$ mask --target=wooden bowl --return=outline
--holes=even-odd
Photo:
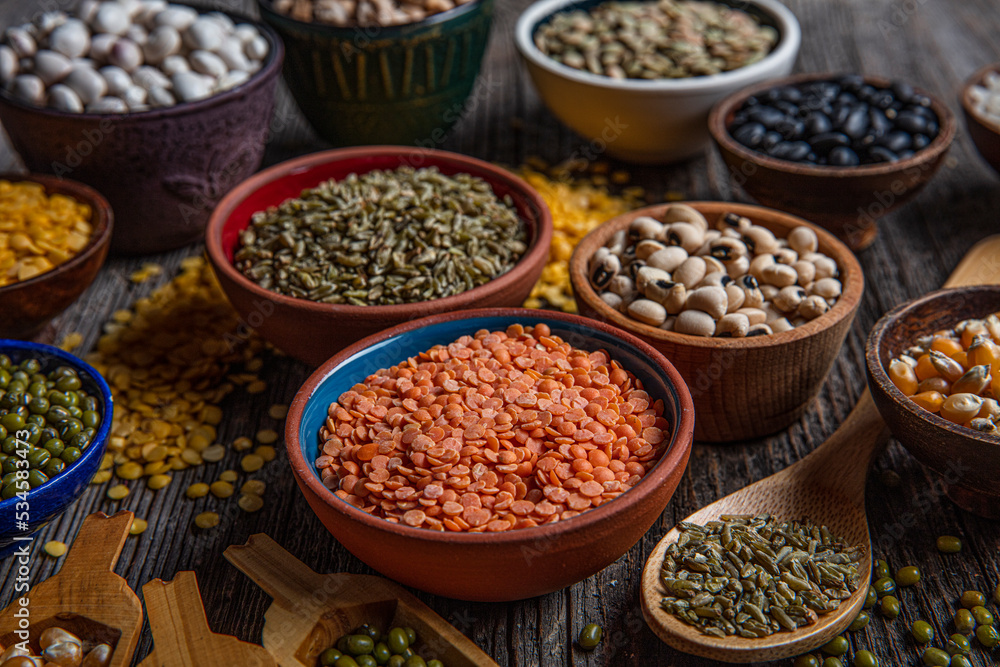
[[[942,476],[948,488],[948,495],[960,506],[982,516],[1000,519],[1000,437],[974,431],[920,408],[893,385],[886,372],[889,361],[914,344],[916,338],[936,330],[949,328],[966,318],[981,318],[1000,310],[1000,286],[976,286],[939,290],[905,303],[886,313],[872,329],[866,344],[866,361],[870,390],[877,407],[892,433],[919,461]]]
[[[93,228],[92,236],[87,246],[68,261],[46,272],[27,280],[0,287],[0,312],[5,313],[0,319],[0,338],[30,339],[40,332],[46,324],[72,304],[93,282],[107,255],[113,227],[113,215],[111,207],[101,194],[90,187],[77,182],[46,175],[32,174],[0,174],[0,179],[16,182],[29,181],[43,185],[48,195],[59,194],[66,195],[90,206],[92,212],[90,222]]]
[[[816,231],[820,251],[837,261],[844,290],[835,306],[818,318],[792,330],[771,335],[745,338],[705,338],[667,331],[641,323],[608,306],[591,286],[587,274],[587,260],[619,230],[624,229],[638,216],[659,217],[670,204],[650,206],[613,218],[588,234],[576,247],[570,262],[570,275],[580,314],[625,330],[647,342],[670,359],[689,386],[696,410],[695,439],[709,441],[735,441],[763,436],[787,427],[803,414],[829,371],[856,313],[864,287],[863,271],[851,251],[828,232],[790,214],[753,205],[718,202],[686,202],[712,221],[725,211],[745,216],[783,237],[793,228],[804,224]]]
[[[285,427],[285,443],[292,471],[311,508],[339,542],[371,567],[406,585],[435,594],[466,600],[501,601],[523,599],[555,591],[594,574],[620,557],[641,538],[666,507],[685,469],[692,442],[694,412],[687,386],[672,364],[651,346],[633,336],[609,326],[564,313],[522,309],[481,309],[436,315],[400,325],[361,340],[330,359],[309,378],[293,399]],[[531,325],[542,322],[574,346],[591,350],[603,349],[641,380],[650,396],[664,401],[666,418],[670,421],[669,447],[640,483],[616,499],[571,518],[551,524],[503,532],[474,534],[443,532],[391,523],[349,505],[324,486],[314,464],[319,452],[319,430],[325,422],[330,404],[342,393],[372,373],[440,344],[446,344],[480,329],[505,329],[512,323]]]
[[[508,171],[477,159],[445,151],[408,147],[372,146],[320,152],[280,163],[253,176],[230,192],[213,212],[206,234],[207,252],[225,292],[245,322],[280,349],[316,367],[349,344],[400,323],[428,315],[476,307],[520,306],[538,279],[547,259],[552,236],[552,217],[543,199],[531,186]],[[405,165],[420,167],[436,166],[443,174],[467,173],[487,180],[499,197],[509,195],[527,228],[528,248],[512,270],[485,284],[462,293],[429,301],[396,305],[359,306],[321,303],[285,296],[256,285],[232,265],[240,231],[246,228],[253,213],[300,195],[303,189],[311,188],[328,179],[379,169],[392,169]]]
[[[975,146],[982,158],[992,166],[995,171],[1000,172],[1000,123],[988,120],[975,112],[970,94],[970,90],[973,86],[982,84],[988,73],[1000,71],[1000,64],[991,64],[982,68],[969,78],[963,86],[960,96],[960,101],[966,126]]]
[[[747,97],[781,86],[833,79],[837,74],[798,74],[784,79],[762,83],[739,91],[718,103],[709,115],[709,130],[730,172],[730,179],[761,204],[778,208],[805,217],[830,230],[855,250],[865,249],[875,240],[877,219],[911,199],[934,175],[940,166],[956,132],[956,123],[953,113],[939,100],[930,95],[931,107],[939,119],[939,134],[930,144],[910,157],[896,162],[845,167],[809,165],[774,158],[747,148],[732,138],[727,128]],[[877,86],[889,86],[889,80],[876,77],[865,77],[865,82]]]

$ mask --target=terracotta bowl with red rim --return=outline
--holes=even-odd
[[[113,227],[113,215],[111,207],[104,197],[91,187],[78,182],[47,175],[33,174],[0,174],[0,179],[14,182],[29,181],[43,185],[47,195],[63,194],[90,206],[92,233],[89,243],[78,253],[66,262],[50,270],[27,280],[0,287],[0,338],[29,339],[35,336],[53,319],[73,303],[93,282],[108,253]]]
[[[507,170],[474,158],[440,150],[390,146],[370,146],[324,151],[284,162],[262,171],[239,185],[220,202],[209,221],[206,237],[208,255],[223,288],[246,324],[280,349],[316,367],[349,344],[398,324],[433,314],[475,307],[519,307],[539,278],[547,259],[552,236],[552,217],[543,199],[531,186]],[[487,180],[498,197],[510,196],[526,228],[528,240],[525,253],[510,271],[483,285],[452,296],[409,304],[362,306],[322,303],[286,296],[262,288],[232,266],[240,232],[248,226],[253,213],[277,205],[326,180],[378,169],[393,169],[406,165],[418,168],[434,166],[447,175],[465,173]]]
[[[960,101],[967,129],[977,150],[984,160],[1000,174],[1000,122],[988,120],[976,112],[970,91],[973,86],[982,85],[987,74],[994,72],[1000,72],[1000,64],[991,64],[980,69],[967,80],[962,89],[960,96]]]
[[[745,88],[720,101],[709,115],[709,131],[729,170],[730,180],[761,204],[804,217],[830,230],[854,250],[864,249],[873,243],[877,235],[876,220],[913,198],[938,170],[955,136],[957,124],[954,115],[944,103],[919,88],[915,91],[930,98],[931,108],[939,119],[939,132],[929,145],[909,157],[895,162],[842,167],[806,164],[774,158],[746,147],[735,140],[727,129],[736,112],[748,97],[782,86],[837,79],[841,75],[809,73],[766,82]],[[865,83],[886,88],[892,82],[878,77],[864,77]]]
[[[830,311],[802,326],[775,334],[742,338],[700,337],[662,330],[633,319],[606,304],[590,284],[587,272],[588,259],[618,231],[627,228],[633,219],[640,216],[659,218],[672,203],[641,208],[614,218],[589,233],[577,246],[570,260],[570,278],[581,315],[618,327],[644,340],[668,358],[688,384],[698,416],[694,438],[712,442],[746,440],[782,430],[800,418],[819,391],[853,321],[865,286],[862,270],[852,252],[829,232],[794,215],[754,205],[723,202],[679,202],[693,207],[707,217],[711,226],[722,213],[733,212],[771,230],[779,237],[786,237],[790,230],[803,224],[817,233],[819,250],[837,262],[844,291]]]
[[[438,595],[467,600],[498,601],[524,599],[558,590],[586,578],[610,564],[636,544],[664,510],[686,468],[692,441],[694,410],[686,384],[671,363],[646,342],[610,326],[566,313],[519,309],[480,309],[440,314],[408,322],[358,341],[323,364],[304,384],[291,403],[285,429],[285,444],[293,473],[310,506],[333,536],[357,557],[380,572],[404,584]],[[380,368],[387,368],[438,344],[447,344],[481,329],[504,330],[515,322],[526,326],[543,323],[572,346],[591,351],[602,349],[640,379],[652,399],[663,399],[669,443],[659,460],[636,486],[605,504],[552,524],[493,533],[455,533],[391,523],[346,503],[324,485],[314,464],[320,449],[319,431],[327,419],[327,409],[344,392]]]

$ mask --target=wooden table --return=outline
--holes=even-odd
[[[866,334],[883,311],[939,286],[966,250],[977,240],[997,230],[1000,190],[997,178],[979,158],[963,128],[941,172],[914,202],[879,222],[879,241],[858,256],[867,276],[867,291],[853,327],[815,404],[788,431],[757,441],[724,445],[695,445],[689,469],[666,511],[641,542],[601,573],[562,591],[526,601],[502,604],[466,603],[418,593],[422,599],[466,633],[502,666],[621,665],[702,667],[712,663],[674,652],[649,632],[638,609],[638,581],[645,557],[674,522],[701,506],[795,462],[833,432],[865,387],[863,351]],[[117,569],[137,591],[153,577],[172,578],[178,570],[196,570],[213,630],[258,642],[269,597],[221,558],[224,547],[265,531],[319,572],[370,572],[326,532],[298,492],[283,456],[265,469],[267,507],[257,514],[226,513],[220,526],[201,536],[192,535],[192,519],[207,503],[183,498],[183,488],[237,462],[233,453],[222,464],[181,472],[167,489],[153,493],[141,485],[121,503],[107,500],[102,487],[91,487],[68,512],[42,531],[39,538],[71,541],[87,513],[127,508],[150,522],[144,535],[128,540]],[[851,635],[852,649],[868,648],[883,658],[882,665],[915,664],[917,653],[906,629],[918,617],[933,621],[939,636],[953,631],[948,623],[960,592],[968,588],[991,590],[1000,582],[1000,535],[995,524],[961,511],[944,495],[940,483],[894,442],[878,461],[868,486],[868,510],[877,557],[887,557],[892,565],[919,564],[926,576],[921,586],[902,592],[903,615],[893,623],[876,616],[866,630]],[[799,71],[857,71],[907,80],[939,95],[957,112],[956,94],[961,82],[980,66],[1000,59],[1000,17],[993,0],[788,0],[803,25],[804,41],[797,67]],[[543,108],[518,60],[511,37],[514,21],[527,0],[500,0],[485,66],[467,114],[442,147],[515,166],[534,154],[556,163],[588,145],[562,126]],[[110,260],[90,290],[43,334],[43,340],[58,340],[69,331],[83,332],[88,350],[111,313],[152,290],[157,281],[134,286],[126,278],[141,262],[156,261],[172,271],[181,259],[202,249],[195,246],[160,256]],[[653,202],[676,191],[693,199],[745,199],[732,185],[717,154],[708,155],[674,167],[632,169],[634,183],[647,187]],[[289,401],[310,369],[288,359],[264,369],[269,392],[248,402],[236,394],[228,400],[220,441],[257,430],[265,406]],[[305,126],[292,102],[283,93],[275,126],[280,130],[268,148],[266,164],[327,147]],[[573,646],[578,632],[589,621],[603,625],[606,640],[589,654]],[[33,0],[5,0],[0,8],[0,26],[26,16]],[[939,534],[961,535],[965,546],[960,556],[942,556],[933,547]],[[14,596],[14,563],[0,561],[0,606]],[[31,565],[31,582],[41,581],[57,570],[58,562],[39,555]],[[902,481],[896,489],[882,482],[882,471],[897,471]],[[147,624],[135,662],[152,649]],[[0,148],[0,168],[13,166],[14,155]],[[229,8],[251,5],[249,0],[216,3]],[[994,664],[978,652],[974,665]]]

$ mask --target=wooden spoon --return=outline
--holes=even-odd
[[[703,524],[727,514],[768,514],[789,520],[807,518],[818,524],[825,524],[833,533],[862,548],[862,557],[858,564],[861,580],[867,583],[872,573],[871,547],[865,508],[865,486],[868,468],[888,438],[888,432],[867,388],[846,420],[829,439],[800,461],[775,474],[717,501],[686,518],[688,522]],[[677,540],[680,532],[674,527],[656,546],[646,563],[641,580],[641,607],[648,625],[664,642],[681,651],[725,662],[751,662],[775,660],[805,653],[825,643],[846,629],[863,605],[868,586],[863,585],[835,611],[819,617],[819,622],[790,632],[779,632],[759,640],[736,637],[719,638],[705,635],[663,610],[660,605],[664,592],[658,580],[666,548]],[[969,251],[946,282],[945,287],[1000,283],[1000,234],[983,240]]]
[[[109,643],[114,650],[109,667],[123,667],[130,665],[139,637],[143,621],[142,605],[125,580],[113,572],[130,530],[134,516],[132,512],[122,511],[110,517],[100,512],[86,517],[59,572],[26,592],[16,596],[13,602],[0,613],[0,644],[6,647],[23,640],[17,634],[20,618],[14,615],[22,609],[19,600],[23,597],[28,599],[30,645],[35,653],[39,653],[38,638],[42,631],[52,626],[58,626],[88,641]],[[31,558],[43,557],[33,545]]]
[[[142,587],[154,643],[154,650],[140,663],[140,667],[218,667],[222,665],[238,665],[242,667],[277,667],[274,659],[262,646],[238,640],[234,637],[210,632],[195,573],[187,571],[178,573],[172,582],[155,579]]]
[[[250,537],[246,545],[229,547],[224,553],[225,557],[273,597],[274,601],[265,614],[263,644],[275,657],[281,667],[314,667],[320,654],[337,642],[339,638],[368,622],[384,632],[395,626],[413,628],[419,637],[415,651],[426,659],[437,658],[450,667],[499,667],[481,649],[414,596],[400,586],[382,577],[341,573],[321,575],[317,573],[293,556],[265,534],[257,534]]]

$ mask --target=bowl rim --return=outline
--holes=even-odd
[[[291,403],[285,426],[284,442],[291,469],[303,492],[307,489],[332,510],[351,520],[358,521],[370,528],[385,530],[400,537],[422,539],[443,544],[492,545],[514,544],[528,540],[554,539],[559,534],[583,530],[637,504],[680,466],[684,467],[693,445],[694,419],[694,405],[687,385],[672,363],[660,352],[634,335],[603,323],[568,313],[520,308],[483,308],[448,312],[429,316],[400,324],[358,341],[335,355],[313,372],[297,392]],[[495,533],[474,533],[439,531],[391,523],[355,507],[336,497],[333,492],[322,484],[313,463],[305,460],[298,435],[303,413],[317,388],[346,361],[363,352],[371,345],[430,325],[456,321],[498,316],[542,318],[596,330],[614,336],[648,358],[666,377],[668,383],[676,392],[679,408],[678,436],[651,469],[636,486],[609,502],[568,519],[527,529],[511,530]]]
[[[354,39],[360,38],[371,39],[385,39],[390,40],[424,28],[432,28],[436,26],[478,11],[484,5],[494,0],[469,0],[448,10],[431,15],[419,21],[398,25],[373,27],[356,25],[340,26],[314,21],[302,21],[277,11],[273,6],[273,0],[257,0],[257,5],[264,20],[268,22],[287,23],[299,30],[321,36]],[[373,30],[375,34],[368,34]]]
[[[79,469],[94,459],[103,456],[110,433],[112,419],[107,416],[113,414],[114,404],[110,387],[104,377],[89,364],[82,359],[57,347],[41,343],[11,339],[0,339],[0,354],[6,354],[13,349],[27,351],[33,355],[44,355],[51,358],[55,358],[89,375],[97,387],[104,405],[100,426],[84,454],[63,472],[28,492],[29,496],[43,492],[64,493],[63,487],[70,483],[67,480],[79,473]],[[0,500],[0,512],[7,510],[19,500],[17,496],[4,500]],[[73,502],[75,497],[68,501]]]
[[[577,245],[570,260],[570,277],[576,299],[581,299],[605,320],[630,333],[663,344],[722,350],[754,350],[798,341],[822,332],[846,317],[851,317],[858,307],[864,292],[864,278],[863,271],[853,252],[830,232],[807,220],[779,210],[752,204],[714,201],[680,201],[662,203],[639,208],[612,218],[588,233]],[[738,338],[701,337],[664,330],[632,319],[607,305],[597,294],[587,279],[586,269],[589,258],[583,256],[583,248],[592,240],[611,238],[612,229],[640,216],[661,212],[670,206],[680,204],[690,206],[701,212],[703,207],[709,209],[711,215],[724,211],[736,213],[749,218],[756,224],[763,218],[770,222],[788,222],[806,226],[814,231],[820,241],[820,246],[836,249],[836,256],[830,256],[837,262],[842,282],[842,293],[835,305],[822,315],[798,327],[785,331],[766,335]],[[849,266],[848,280],[843,283],[843,274]]]
[[[19,290],[40,287],[47,281],[69,271],[73,270],[90,261],[93,256],[108,246],[113,232],[114,222],[113,210],[108,201],[94,188],[80,182],[50,175],[31,173],[0,173],[0,180],[7,180],[13,182],[33,182],[43,186],[47,195],[64,194],[90,206],[93,231],[87,245],[67,261],[31,278],[0,287],[0,299]],[[67,191],[62,193],[58,190]]]
[[[981,67],[963,82],[959,95],[959,100],[963,110],[968,118],[972,119],[985,128],[994,133],[1000,134],[1000,121],[996,120],[989,120],[976,111],[971,99],[971,88],[982,83],[986,75],[992,72],[1000,73],[1000,63],[991,63]]]
[[[884,314],[872,328],[866,340],[865,351],[865,358],[869,379],[869,385],[874,384],[879,388],[874,393],[885,393],[894,404],[909,414],[941,430],[942,433],[950,433],[958,437],[967,437],[988,445],[1000,448],[1000,436],[975,431],[945,419],[920,407],[895,386],[891,380],[882,361],[880,350],[881,344],[891,326],[903,320],[915,309],[932,301],[945,301],[957,295],[981,292],[994,294],[1000,299],[1000,285],[971,285],[959,287],[942,288],[903,302]],[[904,442],[904,446],[910,449],[911,445]]]
[[[709,132],[718,147],[735,155],[745,161],[775,171],[797,176],[812,176],[838,178],[856,178],[880,176],[902,172],[936,160],[948,150],[957,132],[957,124],[954,114],[939,98],[920,88],[914,88],[914,92],[927,96],[931,102],[930,107],[939,119],[939,134],[924,148],[917,151],[911,156],[898,161],[854,166],[811,165],[775,158],[752,150],[737,142],[730,134],[727,128],[727,119],[747,97],[774,88],[801,83],[826,81],[841,78],[846,74],[831,72],[797,74],[782,78],[761,82],[734,92],[716,103],[709,114],[708,121]],[[865,83],[887,88],[893,82],[883,77],[863,75]]]
[[[778,46],[759,61],[736,69],[711,75],[673,79],[644,80],[628,79],[621,80],[578,70],[559,63],[541,52],[534,43],[533,34],[538,25],[549,16],[586,0],[538,0],[526,8],[517,19],[514,31],[515,44],[522,57],[531,64],[553,75],[582,84],[614,91],[656,94],[667,92],[686,93],[707,93],[746,85],[767,71],[775,60],[794,59],[801,45],[802,31],[796,16],[787,6],[776,0],[743,0],[733,5],[751,5],[774,20],[779,34]]]
[[[552,215],[543,198],[533,187],[512,172],[482,160],[450,151],[401,146],[362,146],[334,149],[308,154],[279,163],[256,173],[229,191],[213,210],[205,230],[205,243],[210,260],[217,271],[257,298],[263,298],[284,306],[316,314],[339,315],[355,318],[370,316],[401,319],[410,318],[421,308],[447,310],[477,302],[480,297],[509,288],[527,268],[544,261],[548,254],[553,232]],[[533,243],[507,272],[473,289],[437,299],[401,304],[362,306],[322,303],[281,294],[261,287],[242,274],[230,261],[222,247],[222,233],[231,218],[232,211],[250,195],[262,187],[317,166],[365,157],[399,157],[399,166],[406,165],[406,155],[416,153],[421,155],[430,166],[445,163],[464,169],[489,183],[504,182],[513,190],[518,191],[532,208],[538,212],[537,229]]]
[[[0,101],[24,111],[61,120],[74,119],[90,122],[99,122],[106,118],[115,121],[134,119],[150,120],[171,119],[176,116],[198,113],[227,103],[249,91],[251,87],[256,87],[273,76],[279,74],[284,58],[284,44],[278,34],[270,25],[246,15],[221,9],[190,4],[186,4],[179,0],[170,0],[174,4],[180,4],[196,10],[201,14],[214,13],[225,14],[237,24],[245,23],[253,25],[269,42],[270,48],[267,56],[259,69],[251,75],[248,80],[237,86],[202,99],[188,102],[179,102],[171,106],[122,113],[70,112],[32,104],[16,99],[4,89],[0,87]]]

